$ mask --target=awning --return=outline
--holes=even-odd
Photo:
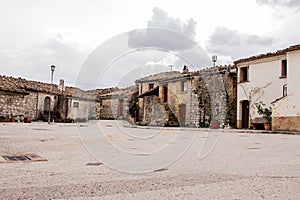
[[[154,96],[159,96],[159,86],[156,87],[145,92],[138,96],[138,98],[142,98],[146,96],[151,96],[156,95]]]

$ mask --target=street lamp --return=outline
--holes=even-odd
[[[53,88],[52,86],[53,84],[53,77],[55,69],[55,67],[53,64],[51,67],[51,87],[50,94],[49,109],[48,120],[48,124],[50,124],[50,120],[51,116],[50,117],[51,113],[51,100],[52,94],[53,90],[52,92]]]
[[[217,55],[212,55],[211,60],[212,58],[213,66],[214,68],[215,66],[215,64],[217,60]]]

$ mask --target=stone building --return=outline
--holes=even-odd
[[[139,120],[145,124],[159,126],[190,126],[197,127],[201,125],[208,125],[213,120],[217,122],[218,126],[223,126],[226,124],[234,126],[235,122],[236,80],[235,75],[235,67],[233,66],[216,67],[190,73],[185,65],[182,72],[177,71],[165,72],[153,75],[136,80],[136,84],[138,89],[139,107]]]
[[[97,96],[97,100],[100,102],[97,105],[96,109],[99,116],[99,119],[124,119],[133,118],[133,121],[137,121],[134,119],[137,117],[137,113],[135,108],[137,105],[137,91],[135,86],[131,86],[126,88],[121,89],[117,88],[111,88],[109,92],[102,93]]]
[[[236,71],[235,66],[229,65],[227,66],[216,66],[218,67],[204,69],[200,71],[194,72],[195,80],[196,78],[195,87],[195,92],[198,97],[200,121],[200,127],[206,127],[214,121],[217,125],[222,127],[225,126],[236,127],[236,97]]]
[[[64,82],[62,79],[59,85],[43,83],[35,81],[31,81],[20,78],[9,77],[0,75],[0,116],[7,117],[23,118],[26,117],[35,120],[40,120],[47,121],[50,112],[51,120],[60,121],[70,121],[85,120],[91,118],[95,118],[95,113],[93,113],[96,100],[96,91],[84,91],[78,88],[64,87]]]
[[[158,126],[191,126],[196,127],[209,125],[211,121],[217,122],[217,126],[222,126],[226,124],[234,125],[236,98],[236,87],[234,67],[232,66],[216,67],[193,72],[189,72],[188,67],[184,66],[183,72],[173,71],[156,74],[136,80],[136,85],[124,89],[114,88],[101,89],[86,91],[73,87],[65,87],[62,79],[59,85],[44,83],[17,78],[0,76],[0,116],[19,116],[31,118],[35,120],[42,120],[47,121],[50,109],[51,120],[64,122],[83,121],[91,119],[126,119],[143,124]],[[52,87],[52,95],[49,94]]]
[[[170,71],[152,75],[147,77],[136,80],[136,84],[138,88],[139,92],[138,99],[139,97],[139,107],[140,111],[139,113],[140,121],[148,125],[161,126],[185,126],[191,124],[192,120],[191,112],[192,108],[196,102],[196,98],[193,94],[191,85],[193,81],[193,78],[190,73],[186,71],[182,73],[175,71]],[[194,119],[194,125],[197,125],[197,119]]]

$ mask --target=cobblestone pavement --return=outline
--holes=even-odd
[[[300,135],[272,134],[263,134],[257,131],[257,134],[243,133],[233,130],[220,131],[216,130],[172,128],[137,128],[128,126],[119,128],[123,122],[109,121],[103,121],[93,124],[51,124],[35,122],[30,124],[14,123],[0,123],[0,155],[37,154],[48,160],[41,162],[32,162],[0,163],[0,199],[300,199]],[[192,143],[182,155],[174,162],[148,173],[128,173],[107,167],[105,161],[95,159],[96,155],[91,155],[82,140],[81,130],[87,130],[92,127],[100,128],[105,127],[103,140],[88,141],[97,144],[102,142],[110,143],[130,153],[148,156],[157,151],[172,145],[177,137],[188,138],[192,133],[193,137]],[[202,146],[208,139],[216,136],[220,137],[212,150],[204,159],[199,159],[199,154]],[[125,133],[137,134],[144,137],[139,140]]]

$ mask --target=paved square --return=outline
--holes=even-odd
[[[296,135],[249,133],[242,133],[238,130],[215,130],[179,128],[166,128],[162,129],[145,127],[140,128],[128,126],[121,121],[103,121],[92,124],[61,124],[33,123],[29,124],[13,123],[0,123],[0,155],[36,154],[48,160],[41,162],[0,163],[0,199],[142,199],[300,199],[300,136]],[[110,169],[105,160],[97,160],[89,147],[96,147],[101,144],[115,147],[124,152],[139,156],[144,160],[137,159],[135,163],[127,157],[118,158],[121,164],[125,163],[128,167],[137,166],[132,171],[140,169],[147,158],[153,159],[153,165],[146,168],[152,172],[144,173],[128,173],[118,170],[116,163],[110,163]],[[166,154],[161,153],[161,161],[173,157],[182,143],[192,138],[191,142],[174,162],[160,166],[157,162],[158,157],[150,157],[170,147]],[[212,149],[205,158],[199,159],[202,144],[211,145]],[[115,160],[116,155],[111,151],[104,151],[99,153]],[[103,130],[103,137],[97,137],[97,130]],[[90,137],[84,138],[83,134],[95,134],[95,138]]]

